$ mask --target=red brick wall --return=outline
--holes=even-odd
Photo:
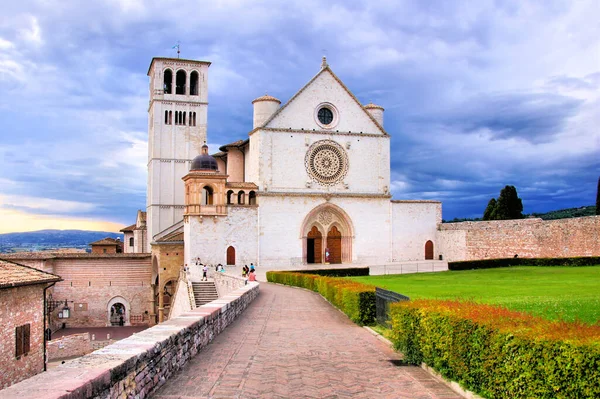
[[[70,319],[58,319],[57,315],[60,308],[53,312],[53,322],[60,324],[66,323],[67,327],[98,326],[106,326],[108,322],[108,304],[111,299],[118,296],[124,298],[130,305],[130,315],[146,317],[145,322],[137,324],[148,324],[147,316],[145,312],[152,313],[153,307],[151,302],[153,291],[151,285],[151,264],[150,257],[145,258],[106,258],[86,259],[82,258],[66,259],[55,259],[53,273],[58,274],[63,280],[55,285],[53,291],[53,299],[63,301],[67,299],[71,312]]]
[[[63,359],[69,357],[82,356],[93,351],[90,339],[90,333],[81,333],[66,336],[56,339],[47,342],[47,346],[48,358],[50,361],[58,359]]]
[[[0,337],[1,341],[0,350],[0,389],[4,388],[39,373],[43,371],[44,366],[43,343],[43,291],[44,285],[33,285],[6,289],[0,289]],[[15,338],[15,327],[30,323],[30,352],[16,360],[15,355],[16,344]]]
[[[114,245],[92,245],[91,248],[91,252],[96,254],[111,253],[116,253],[116,246]]]
[[[521,257],[563,257],[586,256],[600,256],[600,216],[595,216],[545,221],[539,218],[516,220],[476,222],[448,223],[440,225],[440,235],[449,237],[444,241],[443,256],[450,261],[501,258],[511,257],[517,254]],[[456,234],[463,236],[464,240],[458,240]]]

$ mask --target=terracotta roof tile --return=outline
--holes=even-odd
[[[12,262],[0,259],[0,288],[6,288],[29,285],[46,283],[59,281],[61,280],[60,276],[38,270],[34,268],[22,265]]]
[[[88,245],[121,245],[122,242],[119,240],[108,237],[105,238],[91,243]]]
[[[119,231],[123,232],[128,232],[132,231],[136,228],[136,224],[135,223],[131,225],[124,228]]]
[[[266,101],[275,101],[280,103],[282,102],[278,99],[272,96],[268,95],[264,95],[262,96],[257,98],[252,101],[253,105],[255,102]]]

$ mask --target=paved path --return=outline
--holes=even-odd
[[[173,377],[154,395],[153,399],[198,398],[434,398],[462,398],[418,367],[392,365],[390,359],[398,359],[398,355],[364,328],[357,326],[317,294],[304,290],[262,283],[259,296],[239,318],[193,359],[183,370]]]

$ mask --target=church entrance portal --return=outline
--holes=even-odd
[[[308,264],[317,263],[352,263],[352,250],[354,235],[354,230],[351,220],[344,210],[335,204],[326,203],[318,206],[309,212],[302,223],[301,232],[301,236],[303,248],[302,258],[304,262]],[[330,256],[326,259],[327,251]]]
[[[341,233],[335,225],[328,231],[327,242],[327,246],[329,250],[329,263],[342,263],[342,238]]]
[[[322,235],[316,226],[313,226],[311,230],[307,236],[307,263],[322,263]]]

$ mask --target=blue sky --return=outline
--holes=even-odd
[[[393,198],[443,200],[443,218],[481,216],[489,199],[508,183],[516,186],[527,213],[594,204],[600,165],[600,8],[598,0],[564,1],[314,1],[111,1],[26,1],[3,5],[0,27],[0,220],[4,231],[25,229],[30,220],[112,222],[111,226],[133,224],[136,210],[145,207],[148,80],[146,73],[153,56],[176,56],[171,47],[180,40],[183,58],[209,60],[209,144],[215,151],[217,145],[247,137],[252,124],[252,100],[266,92],[285,102],[318,71],[323,53],[334,71],[363,103],[374,102],[385,107],[385,128],[391,135]]]

